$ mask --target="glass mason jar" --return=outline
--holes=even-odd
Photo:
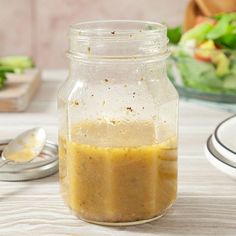
[[[125,225],[143,223],[157,218],[163,215],[176,199],[177,187],[177,130],[178,108],[178,94],[166,76],[166,60],[169,54],[167,47],[166,27],[158,23],[134,21],[101,21],[81,23],[72,26],[70,30],[70,44],[69,48],[70,68],[69,78],[65,82],[59,91],[58,97],[59,115],[59,141],[60,177],[61,191],[64,199],[70,208],[79,218],[89,222],[108,225]]]

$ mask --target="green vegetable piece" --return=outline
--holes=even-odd
[[[6,66],[0,66],[0,73],[3,73],[14,72],[14,69],[12,67]]]
[[[236,13],[231,13],[229,14],[223,14],[218,17],[219,20],[215,26],[206,36],[209,39],[215,40],[215,42],[219,45],[223,47],[231,48],[232,49],[236,48]]]
[[[169,42],[173,44],[177,44],[180,40],[182,35],[182,27],[180,26],[179,26],[172,28],[168,28],[167,31],[167,37],[169,38]]]
[[[212,62],[216,64],[216,75],[220,77],[224,76],[228,74],[229,74],[230,70],[229,69],[230,62],[228,58],[226,57],[224,53],[220,52],[213,56],[212,58]]]
[[[225,17],[229,18],[231,20],[236,20],[236,12],[233,12],[229,13],[221,13],[217,15],[211,17],[214,19],[219,20],[220,20]]]
[[[6,79],[6,76],[4,72],[0,72],[0,88],[1,90],[4,86],[4,83]]]
[[[228,27],[229,23],[228,18],[223,17],[210,32],[207,33],[206,38],[211,39],[213,40],[218,38],[226,34],[228,30]]]
[[[213,27],[212,23],[206,22],[204,23],[200,23],[202,24],[197,25],[193,28],[183,34],[181,39],[180,42],[181,43],[183,43],[188,40],[195,39],[197,43],[200,43],[204,41],[206,35]]]
[[[11,56],[7,57],[4,57],[0,58],[0,89],[3,88],[5,80],[6,80],[6,73],[10,73],[8,72],[15,73],[22,73],[25,69],[30,68],[34,66],[33,63],[32,59],[26,56]]]
[[[4,57],[0,58],[0,66],[4,66],[9,67],[13,69],[25,69],[33,67],[33,63],[32,59],[26,56],[11,56],[7,57]]]
[[[234,34],[227,34],[215,40],[216,43],[223,48],[236,49],[236,33]]]

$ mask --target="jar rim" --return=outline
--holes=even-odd
[[[87,61],[96,60],[122,60],[131,60],[135,59],[136,61],[140,59],[147,60],[162,60],[169,55],[168,46],[167,28],[165,25],[155,22],[150,21],[128,20],[101,20],[97,21],[88,21],[75,24],[70,27],[70,41],[68,53],[69,57],[74,59]]]
[[[117,38],[122,37],[122,38],[127,37],[135,39],[135,38],[140,37],[154,36],[160,34],[166,35],[167,27],[163,24],[151,21],[131,20],[99,20],[97,21],[89,21],[77,23],[70,26],[70,35],[75,35],[85,38],[89,37],[94,38],[113,39],[117,40]]]

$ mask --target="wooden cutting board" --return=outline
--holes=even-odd
[[[41,83],[41,78],[40,73],[38,69],[28,69],[22,74],[16,74],[8,73],[6,83],[3,89],[0,90],[0,112],[16,112],[23,111],[26,109],[33,97],[39,87]]]

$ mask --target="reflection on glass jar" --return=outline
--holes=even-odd
[[[74,213],[81,219],[98,224],[117,225],[137,224],[153,220],[163,215],[176,199],[177,187],[177,133],[178,95],[166,75],[166,58],[168,57],[166,27],[156,23],[132,21],[104,21],[102,22],[90,22],[74,25],[70,31],[70,46],[68,55],[70,59],[70,72],[69,77],[60,89],[58,96],[59,122],[59,142],[60,176],[61,191],[65,201]]]

